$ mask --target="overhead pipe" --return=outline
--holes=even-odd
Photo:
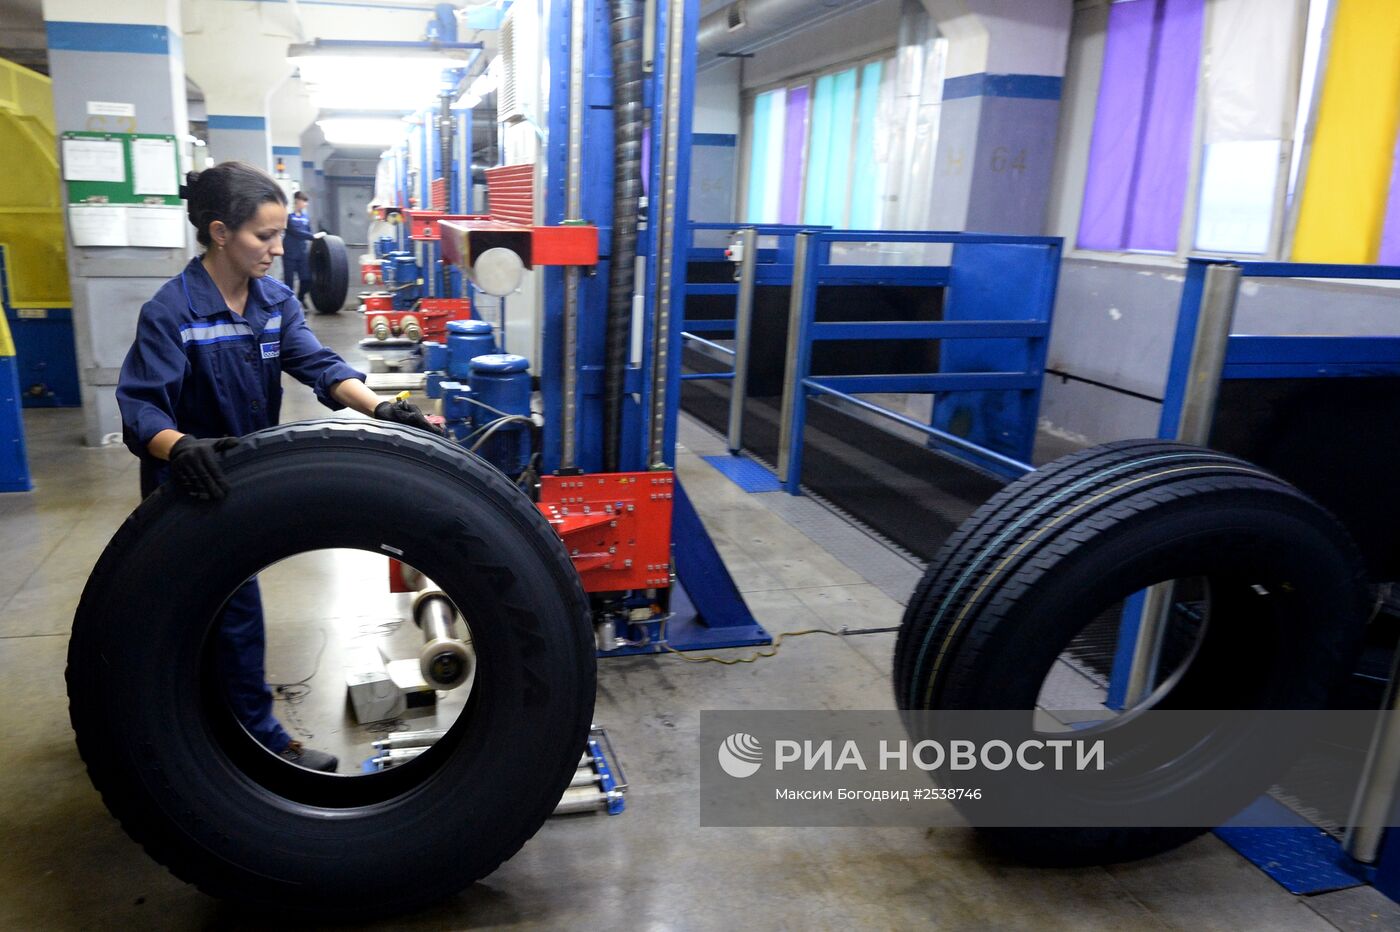
[[[612,243],[609,271],[609,294],[605,333],[603,471],[612,473],[620,470],[624,385],[630,345],[636,269],[643,127],[642,72],[643,13],[641,0],[611,0],[611,45],[615,159],[612,222]]]

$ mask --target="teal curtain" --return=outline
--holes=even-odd
[[[880,199],[883,166],[877,163],[875,156],[876,123],[883,63],[878,61],[867,64],[861,69],[853,188],[849,224],[851,228],[865,230],[879,228],[882,214]]]
[[[804,222],[839,227],[847,226],[852,164],[852,131],[856,113],[857,69],[851,68],[833,75],[824,76],[817,80],[809,154]]]
[[[757,96],[754,102],[746,210],[747,220],[751,222],[771,222],[771,218],[764,216],[764,205],[769,199],[765,190],[769,175],[768,166],[770,159],[776,155],[771,134],[773,94],[769,92]]]

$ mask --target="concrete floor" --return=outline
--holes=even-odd
[[[698,827],[697,735],[700,709],[889,708],[890,634],[847,638],[811,637],[789,641],[777,656],[751,665],[686,664],[671,656],[613,659],[601,663],[596,720],[609,729],[632,783],[625,814],[557,817],[495,874],[447,902],[383,928],[446,929],[483,927],[701,929],[925,928],[968,929],[1268,929],[1395,928],[1393,906],[1367,888],[1310,899],[1291,896],[1211,835],[1148,862],[1105,868],[1046,871],[997,862],[980,850],[969,831],[949,829],[723,829]],[[7,754],[0,770],[0,929],[266,927],[176,881],[126,838],[94,792],[78,758],[67,719],[63,672],[68,627],[89,568],[137,498],[136,460],[122,448],[86,449],[80,445],[81,412],[32,410],[24,416],[36,492],[0,496],[0,722]],[[896,625],[918,569],[830,515],[795,522],[791,500],[744,493],[699,458],[724,449],[714,436],[687,422],[678,471],[757,617],[770,629]],[[354,561],[308,557],[318,593],[342,593],[302,630],[272,626],[269,678],[302,678],[310,665],[332,683],[336,661],[316,654],[322,621],[346,615],[355,631],[393,617],[394,606],[345,597],[366,578]],[[359,321],[347,313],[312,321],[324,340],[356,360]],[[312,416],[320,411],[307,389],[290,385],[284,419]],[[268,601],[299,598],[295,578],[269,585]],[[342,700],[328,684],[315,694],[335,706]]]

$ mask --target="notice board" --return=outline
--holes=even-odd
[[[169,248],[185,246],[184,213],[179,195],[179,150],[176,138],[170,135],[91,132],[65,132],[60,138],[60,154],[67,194],[67,213],[70,235],[75,246],[139,246]]]

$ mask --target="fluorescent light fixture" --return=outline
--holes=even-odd
[[[328,144],[335,146],[350,146],[390,148],[404,136],[405,124],[401,119],[386,117],[330,117],[316,121]]]
[[[443,77],[446,70],[465,68],[469,63],[467,50],[420,47],[392,47],[371,43],[325,46],[314,44],[294,45],[289,50],[288,59],[298,70],[315,106],[323,110],[414,110],[431,105],[450,80]]]

